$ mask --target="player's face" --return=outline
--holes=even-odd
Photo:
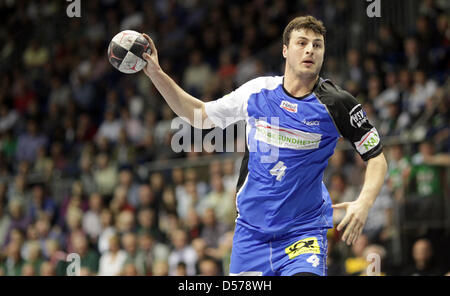
[[[300,77],[314,77],[318,75],[322,66],[324,54],[324,40],[322,35],[318,34],[311,30],[300,29],[302,30],[295,30],[291,32],[289,46],[283,45],[283,55],[286,59],[286,71],[290,71]]]

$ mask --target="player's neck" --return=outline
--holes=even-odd
[[[299,78],[298,76],[294,75],[287,75],[287,72],[284,76],[284,78],[283,85],[286,91],[291,95],[295,97],[301,97],[308,94],[313,90],[314,86],[319,78],[318,74],[314,77],[308,78]]]

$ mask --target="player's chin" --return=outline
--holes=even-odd
[[[302,63],[301,68],[304,71],[313,71],[313,72],[317,71],[318,65],[313,63]]]
[[[317,76],[319,72],[316,68],[309,68],[305,69],[301,69],[299,72],[299,76],[301,77],[308,78],[313,78]]]

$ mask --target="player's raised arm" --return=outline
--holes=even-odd
[[[205,104],[200,100],[190,95],[179,86],[162,70],[159,64],[157,51],[154,42],[147,34],[143,34],[150,44],[151,51],[150,54],[144,53],[143,58],[147,61],[147,65],[143,68],[144,72],[151,80],[173,111],[179,116],[185,119],[193,126],[200,129],[204,128],[205,129],[213,127],[212,121],[208,119],[205,110]]]

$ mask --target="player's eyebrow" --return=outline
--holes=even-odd
[[[302,36],[300,36],[296,38],[298,39],[296,40],[301,39],[308,41],[310,40],[309,38]],[[323,42],[323,40],[319,38],[315,38],[314,40],[313,38],[313,42]]]

